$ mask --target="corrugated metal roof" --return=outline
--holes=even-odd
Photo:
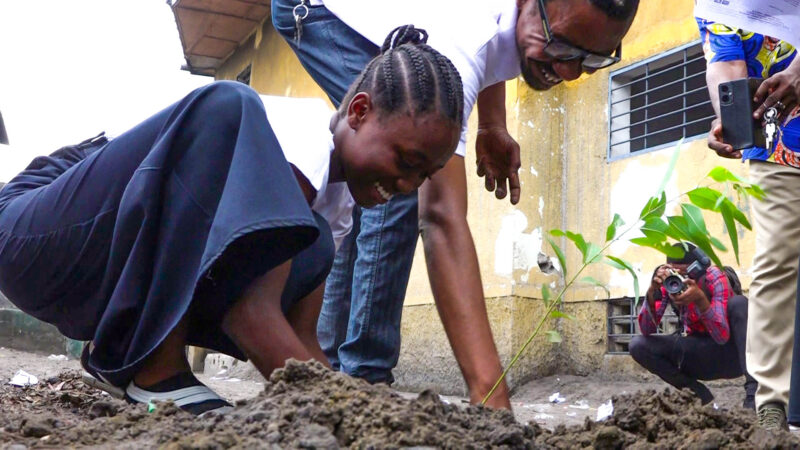
[[[222,63],[253,33],[270,14],[270,0],[174,0],[170,2],[176,21],[188,69],[193,74],[213,76]]]

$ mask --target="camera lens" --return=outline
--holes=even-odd
[[[724,84],[723,84],[721,85],[720,86],[720,91],[724,93],[726,93],[730,91],[730,87],[728,85]]]
[[[672,294],[679,294],[685,289],[685,285],[683,281],[680,276],[672,275],[665,278],[662,284],[667,293]]]
[[[731,99],[729,95],[726,94],[721,96],[721,101],[725,103],[731,102],[730,101]]]

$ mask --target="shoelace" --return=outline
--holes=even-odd
[[[784,428],[784,414],[781,409],[777,408],[766,407],[761,409],[758,414],[760,425],[767,430],[776,430]]]

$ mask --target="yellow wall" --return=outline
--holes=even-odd
[[[557,277],[540,273],[535,260],[540,251],[553,256],[542,235],[552,228],[564,228],[580,232],[589,240],[600,242],[614,213],[620,213],[631,224],[648,197],[655,193],[672,153],[670,148],[609,162],[606,157],[608,133],[608,70],[602,70],[590,77],[586,76],[543,93],[530,90],[520,79],[507,82],[508,127],[522,147],[521,181],[523,192],[519,205],[497,200],[483,188],[483,180],[475,175],[474,137],[475,123],[474,114],[466,159],[469,194],[469,221],[479,256],[486,297],[492,299],[492,321],[499,343],[504,362],[538,319],[542,283],[557,287]],[[222,66],[217,78],[232,79],[249,63],[253,64],[251,85],[262,94],[326,97],[306,73],[284,41],[267,22]],[[692,16],[693,0],[676,0],[668,2],[641,1],[636,21],[623,42],[623,61],[612,69],[617,69],[697,39],[698,33]],[[566,342],[560,347],[566,359],[575,363],[571,370],[581,372],[599,364],[606,350],[604,291],[590,286],[580,286],[567,293],[568,310],[580,318],[577,322],[560,325]],[[723,165],[746,177],[746,167],[736,161],[722,160],[706,148],[704,138],[685,143],[667,195],[686,191],[695,186],[713,166]],[[405,335],[435,322],[435,309],[427,307],[432,303],[421,244],[417,250],[406,300],[407,307],[420,306],[427,316],[407,314],[415,323],[404,322]],[[643,276],[642,289],[646,288],[652,268],[663,261],[663,254],[619,244],[612,252],[632,262]],[[610,285],[613,297],[633,296],[631,278],[602,264],[588,268],[585,274]],[[754,244],[753,233],[745,233],[740,242],[741,264],[740,271],[745,288],[749,286],[749,271]],[[542,373],[542,351],[552,354],[546,342],[539,340],[519,377]],[[577,251],[570,247],[567,254],[569,272],[576,270],[579,260]],[[711,220],[708,227],[716,236],[725,236],[721,222]],[[723,255],[724,263],[735,265],[732,255]],[[509,318],[509,310],[526,316]],[[440,350],[449,356],[444,339]],[[518,302],[537,302],[529,307]],[[565,240],[556,240],[565,248]]]
[[[250,85],[261,94],[281,96],[308,97],[318,97],[328,100],[326,96],[301,65],[293,52],[280,35],[273,28],[268,18],[256,32],[229,57],[217,72],[217,79],[233,80],[248,64],[252,64]]]

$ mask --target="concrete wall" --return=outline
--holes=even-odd
[[[654,194],[672,154],[669,148],[611,162],[607,161],[608,116],[608,69],[541,93],[530,90],[520,79],[507,82],[508,127],[522,147],[522,199],[516,207],[497,199],[483,188],[483,180],[475,175],[474,135],[476,118],[471,116],[472,130],[466,158],[469,193],[469,220],[479,256],[489,312],[502,360],[509,361],[542,316],[541,286],[546,283],[555,291],[560,280],[554,275],[544,275],[537,269],[536,258],[540,251],[553,256],[542,236],[553,227],[579,231],[589,240],[600,242],[614,213],[619,213],[631,224],[650,195]],[[586,373],[605,367],[612,371],[629,365],[606,362],[606,296],[602,289],[579,285],[568,292],[564,309],[578,319],[549,324],[547,329],[558,328],[564,339],[561,344],[552,344],[538,337],[511,375],[512,384],[533,377],[559,372]],[[396,374],[400,386],[408,388],[436,386],[447,392],[463,392],[463,384],[434,307],[420,243],[415,259],[404,312],[402,354]],[[249,62],[253,64],[251,85],[259,92],[280,95],[325,97],[269,23],[265,23],[222,67],[218,78],[233,79]],[[678,0],[670,2],[642,2],[632,29],[623,42],[623,61],[612,69],[617,69],[697,39],[691,0]],[[721,164],[746,177],[746,167],[737,162],[721,160],[706,148],[703,138],[685,144],[672,182],[667,188],[668,196],[692,189],[712,167]],[[609,284],[613,297],[633,296],[630,276],[603,265],[589,267],[584,274]],[[612,248],[613,253],[630,260],[646,277],[664,257],[655,252],[621,244]],[[750,281],[749,271],[754,242],[752,232],[741,239],[742,280],[746,289]],[[568,271],[576,271],[580,254],[571,247],[567,252]],[[709,221],[711,233],[724,236],[721,221]],[[724,263],[735,264],[731,255],[723,255]],[[557,240],[564,248],[567,242]]]

